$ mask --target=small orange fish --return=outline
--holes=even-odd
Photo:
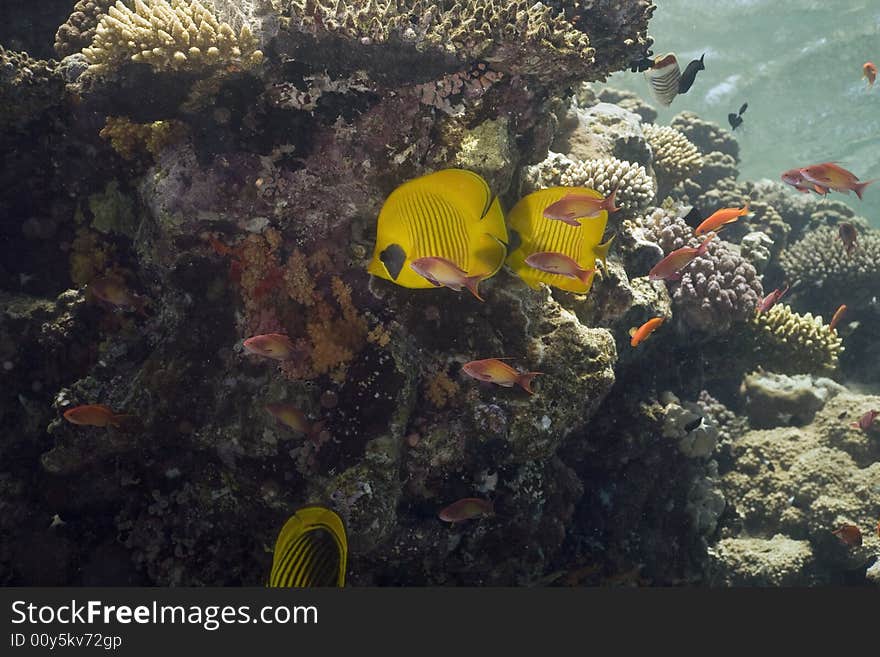
[[[847,254],[847,255],[851,255],[852,251],[858,247],[857,241],[858,233],[854,225],[848,222],[842,222],[838,224],[838,237],[842,241]]]
[[[831,532],[835,535],[846,545],[850,547],[858,547],[862,545],[862,533],[856,525],[846,524]]]
[[[827,162],[802,168],[800,171],[807,180],[835,191],[847,193],[851,190],[855,192],[860,201],[865,188],[876,180],[862,182],[851,172],[831,162]]]
[[[659,280],[676,281],[681,278],[681,270],[688,265],[696,258],[705,254],[708,249],[708,243],[715,237],[714,233],[708,236],[698,247],[684,247],[677,249],[669,254],[653,267],[648,274],[649,280]]]
[[[867,78],[867,86],[872,88],[877,77],[878,69],[876,65],[869,61],[863,64],[863,77]]]
[[[101,277],[93,280],[88,287],[88,291],[96,298],[103,302],[116,307],[135,311],[143,316],[147,316],[144,310],[147,299],[131,292],[120,279],[110,277]]]
[[[68,421],[74,424],[91,426],[104,427],[111,425],[118,428],[128,419],[133,416],[129,415],[117,414],[108,407],[104,405],[97,404],[95,405],[82,405],[67,410],[63,413],[63,417]]]
[[[700,236],[711,231],[718,231],[720,227],[737,221],[739,217],[744,216],[750,213],[748,201],[742,208],[724,208],[716,211],[701,223],[695,230],[695,235]]]
[[[245,349],[248,353],[258,355],[276,360],[282,361],[292,359],[294,352],[294,347],[287,335],[273,333],[254,336],[244,340],[243,345]]]
[[[463,371],[471,377],[481,381],[494,383],[506,387],[511,387],[519,384],[528,394],[534,394],[530,387],[531,381],[534,377],[544,373],[538,372],[529,372],[521,373],[511,367],[498,358],[470,361],[462,366]]]
[[[306,417],[304,413],[292,405],[287,403],[274,403],[265,405],[265,409],[277,419],[282,424],[301,433],[308,434],[311,432],[312,426]]]
[[[843,317],[847,309],[848,306],[841,304],[834,314],[830,323],[828,327],[830,331],[831,330],[835,329],[838,324]]]
[[[786,285],[785,289],[781,290],[777,288],[764,297],[757,307],[757,314],[769,311],[775,304],[779,302],[789,289],[789,285]]]
[[[583,268],[574,260],[565,254],[557,252],[538,252],[530,255],[525,259],[525,263],[531,267],[549,273],[556,274],[581,281],[585,285],[589,285],[590,279],[594,274],[596,270],[594,268],[588,269]]]
[[[446,507],[439,512],[438,516],[441,520],[452,523],[456,523],[461,522],[481,516],[494,513],[494,505],[492,501],[479,498],[463,498]]]
[[[631,346],[635,347],[645,340],[665,321],[665,317],[654,317],[646,322],[641,326],[637,328],[633,327],[630,331],[631,341]]]
[[[466,288],[480,301],[485,301],[479,294],[477,286],[487,275],[480,275],[470,276],[453,262],[445,258],[432,256],[419,258],[410,263],[413,270],[437,287],[444,286],[457,291]]]
[[[584,219],[596,217],[604,210],[610,214],[622,209],[614,205],[615,197],[619,188],[619,184],[607,198],[596,198],[584,194],[572,193],[546,207],[543,211],[544,218],[561,221],[566,224],[577,227],[582,224],[576,219]]]
[[[873,410],[869,410],[860,418],[858,422],[852,422],[850,427],[860,429],[865,432],[869,431],[878,415],[880,415],[880,411]]]

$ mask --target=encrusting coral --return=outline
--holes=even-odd
[[[619,189],[615,199],[615,204],[631,212],[646,208],[654,197],[654,185],[644,168],[640,165],[610,157],[586,161],[575,160],[558,153],[550,153],[547,159],[540,163],[527,168],[523,188],[523,194],[544,188],[555,186],[582,186],[594,189],[607,196],[619,185]]]
[[[642,126],[645,137],[653,152],[653,167],[658,179],[658,187],[667,189],[679,181],[689,178],[698,172],[702,166],[702,157],[696,146],[687,139],[684,134],[674,128],[667,126],[659,126],[649,123]]]
[[[154,71],[203,71],[222,66],[236,66],[245,69],[258,65],[262,60],[262,52],[257,49],[257,41],[247,25],[243,25],[238,36],[229,24],[220,22],[211,9],[196,0],[188,3],[184,0],[135,0],[133,10],[120,2],[109,8],[98,24],[92,44],[82,51],[90,65],[89,72],[102,74],[112,71],[129,62],[149,64]]]
[[[0,46],[0,130],[23,125],[60,101],[63,94],[64,84],[55,66],[58,62],[33,59],[27,53],[8,50]]]
[[[134,159],[139,153],[146,152],[153,156],[157,156],[165,147],[182,139],[185,134],[185,126],[177,121],[157,121],[147,124],[134,123],[125,117],[111,117],[106,118],[105,126],[99,133],[102,138],[109,139],[114,150],[126,159]]]

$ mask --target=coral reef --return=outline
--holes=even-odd
[[[680,132],[674,128],[667,126],[659,126],[648,123],[643,126],[644,136],[650,146],[653,155],[652,164],[658,179],[658,198],[665,198],[664,190],[668,190],[678,182],[694,176],[703,166],[702,156],[696,147]]]
[[[574,160],[588,160],[605,157],[611,157],[647,166],[651,161],[651,152],[637,116],[617,106],[606,103],[599,103],[585,109],[580,108],[573,102],[564,116],[560,120],[555,140],[551,146],[552,151],[561,153]]]
[[[59,57],[65,57],[80,51],[91,44],[102,16],[110,7],[115,5],[116,0],[78,0],[68,20],[57,29],[54,47]],[[130,1],[123,3],[130,7],[132,3]]]
[[[147,124],[135,124],[126,117],[115,117],[109,116],[99,135],[110,141],[114,150],[127,160],[133,159],[141,153],[146,152],[155,157],[159,155],[164,148],[183,139],[185,135],[185,127],[180,122],[172,121],[157,121]]]
[[[237,66],[245,69],[258,65],[262,60],[262,53],[257,47],[257,41],[246,24],[237,35],[228,23],[220,22],[210,9],[196,0],[170,0],[134,0],[133,9],[119,1],[100,17],[91,45],[82,50],[89,64],[89,71],[94,74],[107,74],[129,62],[148,64],[155,71],[183,71],[198,72],[221,67]]]
[[[528,167],[523,184],[523,195],[539,189],[554,186],[583,186],[595,189],[607,196],[620,184],[615,203],[631,213],[646,208],[655,195],[653,182],[643,166],[609,157],[583,161],[575,160],[558,153],[550,153],[547,159],[536,165]]]
[[[60,103],[63,94],[64,84],[53,62],[33,59],[27,53],[10,51],[0,46],[0,131],[22,128],[30,121],[47,110]]]

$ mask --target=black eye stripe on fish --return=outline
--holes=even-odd
[[[406,252],[397,244],[392,244],[380,253],[380,259],[383,264],[393,279],[397,279],[399,275],[407,256]]]

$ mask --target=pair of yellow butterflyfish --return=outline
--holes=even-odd
[[[429,288],[444,284],[457,290],[467,286],[479,299],[475,284],[495,275],[505,263],[533,289],[543,283],[578,294],[589,292],[594,276],[596,258],[605,264],[610,241],[601,243],[609,215],[605,209],[575,225],[543,216],[547,207],[573,194],[602,199],[600,192],[584,187],[555,187],[539,190],[522,198],[507,215],[507,223],[498,201],[483,178],[476,173],[460,169],[444,169],[403,183],[388,196],[379,214],[375,250],[367,272],[408,288]],[[525,262],[530,255],[549,252],[566,255],[582,270],[592,272],[587,276],[573,277],[538,269]]]

